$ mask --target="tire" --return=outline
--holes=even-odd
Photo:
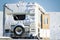
[[[14,31],[14,33],[16,36],[21,36],[25,31],[24,28],[21,26],[20,25],[16,26],[13,31]],[[20,31],[22,33],[18,34],[19,32]],[[18,28],[19,30],[17,30]],[[19,29],[20,28],[20,29]],[[17,31],[16,31],[17,30]]]

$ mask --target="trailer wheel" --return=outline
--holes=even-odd
[[[19,25],[15,27],[14,30],[13,30],[15,35],[20,36],[25,32],[24,28],[21,26]]]

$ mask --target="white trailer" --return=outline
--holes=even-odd
[[[46,13],[44,9],[38,4],[37,3],[33,3],[29,2],[30,3],[22,2],[17,2],[19,3],[11,4],[5,4],[4,7],[4,12],[3,21],[4,19],[3,23],[4,21],[3,26],[3,36],[15,38],[16,38],[20,39],[18,38],[22,39],[20,38],[27,39],[39,39],[42,38],[41,39],[45,38],[43,39],[47,38],[45,39],[49,38],[47,35],[46,37],[40,36],[42,37],[39,36],[43,34],[39,34],[43,31],[40,31],[40,29],[43,30],[44,29],[45,30],[49,30],[49,15],[48,14],[44,14]],[[48,32],[48,34],[49,34],[49,33]]]

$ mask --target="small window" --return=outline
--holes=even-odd
[[[48,18],[46,16],[44,19],[44,24],[48,24]]]
[[[6,28],[5,33],[9,33],[9,29],[7,29]]]
[[[21,14],[19,15],[13,15],[15,21],[16,20],[24,20],[25,18],[25,14]]]

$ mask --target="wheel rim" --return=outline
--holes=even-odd
[[[18,36],[21,36],[25,31],[23,27],[19,25],[15,27],[14,30],[14,34]]]
[[[18,35],[22,33],[22,31],[23,33],[22,28],[18,27],[15,29],[16,34],[18,34]]]

